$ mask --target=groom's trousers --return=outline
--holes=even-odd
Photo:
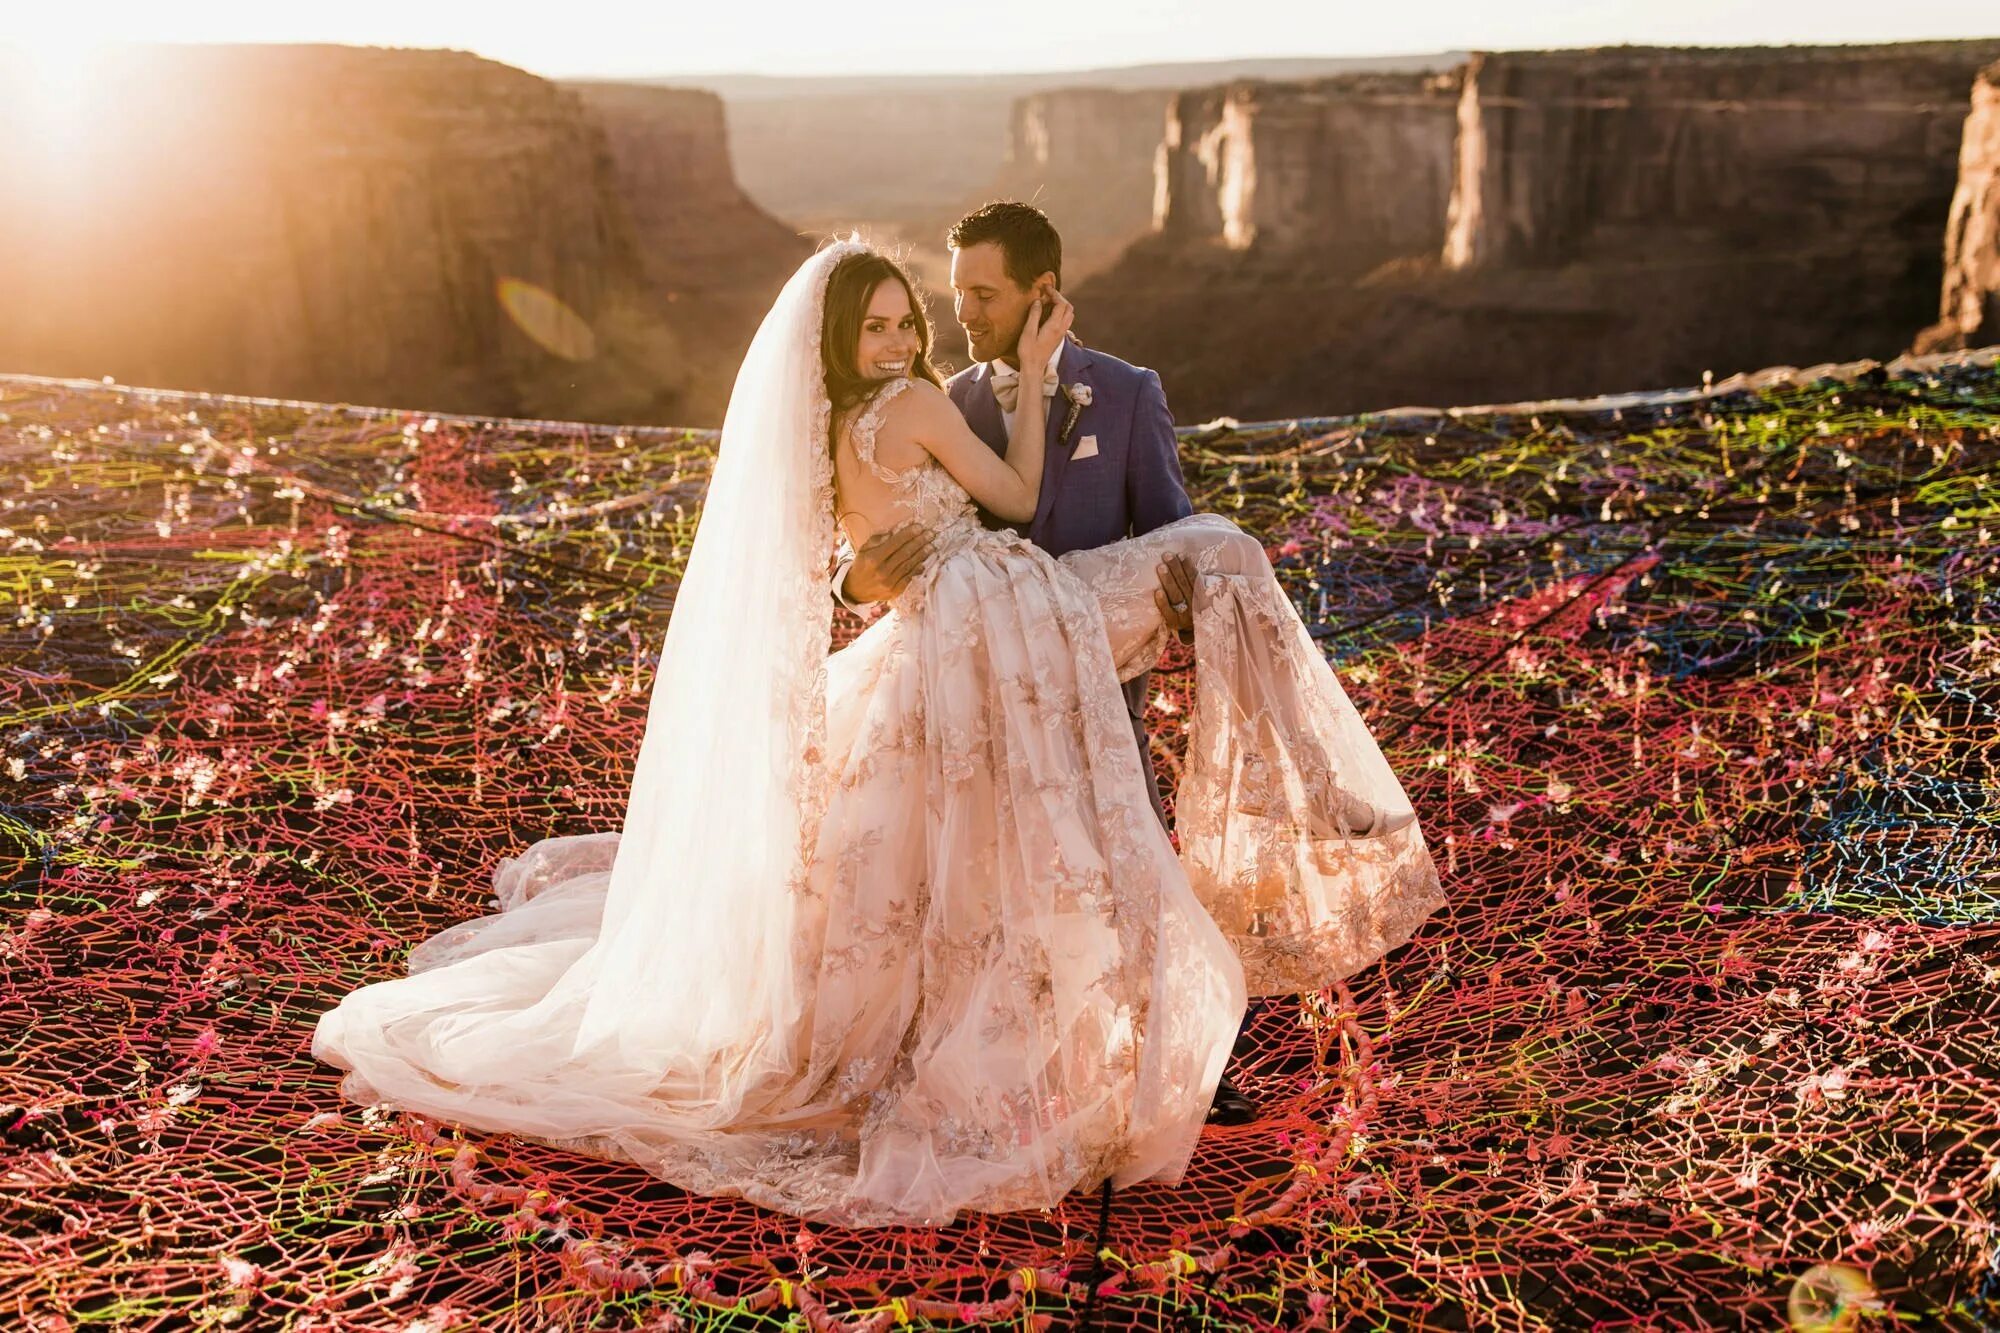
[[[1145,713],[1149,692],[1151,671],[1144,672],[1124,683],[1123,689],[1153,809],[1164,827],[1172,827],[1167,817],[1152,757],[1150,737],[1145,721]]]

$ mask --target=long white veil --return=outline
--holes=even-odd
[[[819,351],[827,279],[839,260],[866,247],[847,242],[817,252],[791,277],[756,334],[735,382],[703,511],[665,637],[599,935],[600,973],[578,1037],[583,1046],[612,1041],[626,1058],[650,1064],[663,1055],[698,1057],[739,1046],[750,1032],[772,1030],[798,1007],[791,976],[792,906],[824,807],[825,787],[819,760],[832,610],[824,575],[834,540],[832,468],[825,441],[830,417]]]
[[[819,344],[826,283],[838,262],[867,248],[849,241],[820,250],[791,277],[755,335],[735,382],[702,515],[667,628],[621,834],[543,840],[503,867],[495,879],[503,911],[434,935],[411,953],[411,976],[360,988],[320,1020],[313,1048],[320,1057],[350,1070],[349,1093],[486,1126],[557,1139],[606,1136],[613,1147],[729,1122],[761,1075],[792,1068],[804,997],[791,965],[805,869],[826,801],[821,759],[831,608],[823,577],[834,538],[831,465]]]

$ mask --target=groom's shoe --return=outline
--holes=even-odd
[[[1240,1091],[1225,1076],[1218,1085],[1214,1100],[1206,1118],[1206,1124],[1239,1125],[1253,1122],[1258,1117],[1259,1105]]]

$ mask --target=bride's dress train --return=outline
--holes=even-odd
[[[1342,978],[1402,942],[1441,901],[1436,873],[1403,791],[1276,581],[1258,543],[1220,516],[1196,515],[1110,547],[1054,558],[1010,532],[985,530],[952,476],[932,461],[894,478],[911,516],[940,532],[937,554],[880,619],[825,663],[825,729],[808,761],[823,766],[827,786],[782,931],[767,938],[769,1018],[729,1025],[729,994],[707,996],[719,1037],[702,1043],[678,1031],[671,1058],[592,1038],[586,1010],[605,973],[599,937],[619,834],[543,840],[496,873],[501,912],[445,930],[411,952],[411,976],[357,989],[320,1020],[314,1052],[348,1070],[349,1095],[634,1161],[677,1184],[836,1224],[946,1223],[958,1212],[1050,1207],[1074,1188],[1181,1179],[1251,993],[1293,993]],[[1187,555],[1198,572],[1189,755],[1177,795],[1178,857],[1151,808],[1118,682],[1154,664],[1167,635],[1153,606],[1154,566],[1169,551]],[[694,1007],[701,978],[659,976],[658,1003]],[[873,427],[893,383],[852,429],[857,453],[871,468]],[[643,1008],[655,997],[622,981],[616,1004]]]

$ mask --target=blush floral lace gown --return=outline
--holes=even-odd
[[[498,1115],[489,1094],[454,1096],[449,1004],[368,999],[426,976],[362,988],[322,1021],[316,1051],[350,1070],[349,1092],[638,1162],[676,1184],[842,1225],[945,1224],[962,1208],[990,1212],[1051,1207],[1071,1190],[1182,1178],[1250,995],[1298,993],[1346,976],[1400,944],[1441,901],[1439,880],[1405,794],[1273,575],[1260,545],[1221,516],[1196,514],[1124,543],[1053,558],[1015,533],[984,528],[968,495],[935,460],[898,474],[878,464],[873,446],[882,411],[910,382],[890,382],[848,430],[856,460],[892,486],[904,516],[939,534],[930,563],[853,642],[825,660],[825,804],[799,890],[788,958],[798,1005],[729,1081],[726,1103],[678,1104],[671,1083],[622,1096],[611,1125],[579,1136],[540,1098],[518,1096]],[[410,966],[483,998],[507,949],[569,937],[531,976],[498,983],[528,997],[552,989],[592,938],[617,835],[545,841],[498,874],[503,911],[420,944]],[[1196,570],[1194,704],[1177,804],[1178,856],[1152,810],[1119,683],[1156,663],[1168,635],[1154,608],[1155,566],[1169,552],[1187,556]],[[529,969],[532,948],[504,966]]]

